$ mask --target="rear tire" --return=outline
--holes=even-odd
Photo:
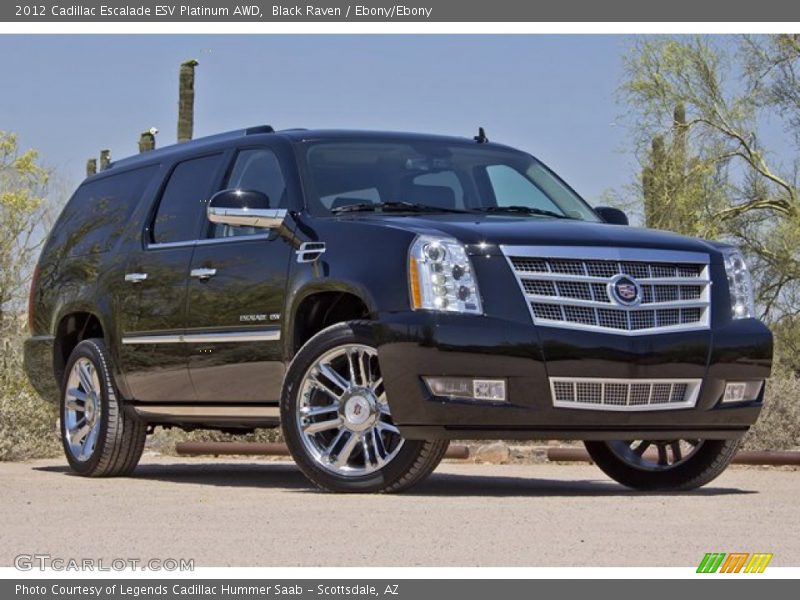
[[[281,421],[285,439],[292,456],[300,469],[309,480],[322,489],[333,492],[382,493],[401,492],[422,481],[439,465],[449,445],[449,441],[424,441],[403,439],[392,421],[383,385],[370,323],[363,321],[352,321],[331,326],[312,337],[298,352],[290,366],[285,380],[281,404]]]
[[[146,425],[123,410],[120,396],[115,385],[110,367],[110,359],[103,340],[97,337],[80,342],[71,354],[66,366],[60,403],[61,439],[67,459],[72,470],[81,475],[91,477],[128,476],[136,467],[143,451],[146,435]]]
[[[698,440],[640,441],[631,442],[624,441],[584,441],[589,456],[604,473],[622,485],[634,489],[648,491],[686,491],[698,488],[710,482],[722,473],[731,462],[738,448],[739,440]],[[681,450],[681,444],[688,444],[691,448],[691,453]],[[675,459],[676,445],[678,459],[669,464],[670,453]],[[646,453],[653,446],[655,456]]]

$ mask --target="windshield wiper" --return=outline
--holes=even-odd
[[[490,213],[516,213],[550,217],[564,219],[573,219],[573,217],[552,211],[524,206],[518,205],[512,205],[510,206],[489,206],[476,208],[478,211]]]
[[[446,213],[463,213],[467,211],[457,209],[432,206],[407,202],[391,201],[374,203],[368,202],[347,205],[331,209],[331,213],[335,214],[339,214],[355,212],[391,212]]]

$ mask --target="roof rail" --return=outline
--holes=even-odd
[[[137,163],[143,160],[148,160],[174,152],[179,150],[185,148],[212,142],[217,142],[251,135],[275,133],[274,127],[265,124],[196,138],[180,144],[171,144],[144,154],[140,154],[131,156],[112,162],[106,167],[102,171],[118,166]]]
[[[234,130],[206,136],[195,138],[182,144],[176,144],[181,147],[186,144],[199,143],[217,141],[222,141],[226,139],[232,139],[249,135],[263,134],[276,132],[271,125],[264,125],[252,126],[247,128]],[[163,148],[168,148],[172,146],[166,146]]]
[[[275,131],[273,127],[269,125],[261,125],[259,126],[255,126],[247,128],[243,130],[244,135],[249,135],[270,133],[274,133]]]

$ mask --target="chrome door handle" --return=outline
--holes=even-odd
[[[145,273],[140,273],[129,273],[125,274],[124,278],[126,282],[137,284],[142,282],[146,280],[149,274]]]
[[[208,280],[216,274],[216,269],[212,268],[197,268],[190,271],[190,276],[202,280]]]

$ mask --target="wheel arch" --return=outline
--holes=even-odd
[[[54,375],[58,383],[62,380],[67,362],[73,350],[81,341],[91,338],[102,338],[107,341],[107,329],[103,319],[99,312],[91,308],[83,306],[77,306],[62,312],[54,326],[53,365]]]
[[[324,285],[308,285],[295,295],[285,333],[284,352],[288,362],[307,340],[323,329],[331,325],[350,320],[374,318],[377,313],[372,296],[360,286],[342,281],[326,281]]]

